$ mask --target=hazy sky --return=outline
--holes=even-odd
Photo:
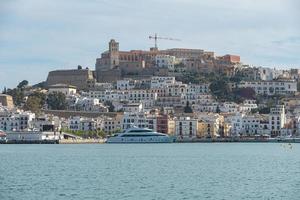
[[[107,49],[107,43],[112,37],[120,42],[120,50],[139,49],[147,49],[154,44],[147,38],[151,34],[157,33],[162,36],[178,38],[182,41],[159,41],[159,49],[178,47],[198,48],[214,52],[218,55],[227,54],[239,54],[243,63],[274,67],[295,67],[300,68],[300,5],[299,0],[165,0],[0,0],[0,90],[4,87],[14,87],[20,80],[27,79],[32,84],[45,80],[49,70],[73,68],[79,64],[94,69],[95,60],[101,53]]]

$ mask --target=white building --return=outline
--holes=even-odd
[[[157,93],[152,90],[144,89],[132,89],[130,90],[116,90],[96,91],[90,91],[89,93],[89,97],[93,98],[97,98],[102,102],[109,101],[113,102],[114,101],[128,101],[133,103],[136,102],[151,101],[155,101],[157,98]]]
[[[194,112],[216,112],[219,105],[219,103],[215,101],[214,102],[208,103],[204,103],[191,105],[192,108]]]
[[[94,90],[93,92],[92,90],[88,92],[88,96],[91,98],[98,98],[101,102],[110,101],[122,101],[127,100],[127,96],[125,95],[125,91],[117,90],[104,90],[98,91]]]
[[[123,111],[125,112],[138,113],[143,111],[143,103],[127,103],[129,104],[124,104],[123,107]]]
[[[64,84],[57,84],[49,86],[48,93],[58,92],[58,93],[60,92],[66,95],[67,96],[76,94],[77,90],[75,86]]]
[[[242,128],[240,132],[241,135],[252,136],[259,135],[263,135],[269,133],[268,124],[268,120],[262,115],[257,114],[255,115],[244,115],[243,119],[242,120]]]
[[[69,95],[71,96],[67,96],[66,101],[68,105],[68,109],[71,110],[83,111],[98,112],[108,112],[108,108],[101,103],[98,98],[90,97],[85,97],[78,95]]]
[[[233,102],[223,102],[225,103],[221,103],[219,107],[220,111],[226,113],[234,113],[238,112],[239,108],[238,104],[237,104]]]
[[[239,111],[244,112],[250,112],[254,109],[257,109],[258,107],[256,103],[256,100],[245,100],[241,105],[240,103]]]
[[[23,131],[28,130],[33,128],[32,124],[32,120],[35,118],[35,114],[30,112],[24,112],[20,111],[22,112],[11,113],[9,112],[0,113],[0,129],[4,131]]]
[[[125,130],[133,126],[136,126],[142,128],[147,128],[151,129],[155,131],[157,130],[157,119],[155,115],[150,115],[143,112],[137,113],[129,113],[125,112],[122,119],[121,124],[122,129]]]
[[[85,118],[78,116],[74,117],[72,117],[68,119],[68,127],[70,130],[77,131],[91,131],[99,129],[102,129],[103,125],[101,120],[99,118],[95,119],[89,118]]]
[[[129,79],[127,80],[118,80],[117,83],[117,89],[120,90],[127,90],[134,89],[135,87],[135,81]]]
[[[259,67],[257,68],[258,72],[258,76],[259,76],[261,80],[266,81],[271,81],[278,78],[281,75],[282,71],[278,70],[277,71],[274,67],[273,69],[271,68],[263,67]]]
[[[279,81],[257,81],[245,82],[241,82],[238,86],[238,87],[243,88],[252,88],[257,93],[255,94],[266,95],[274,95],[278,94],[282,95],[295,94],[297,91],[297,82],[293,80],[285,80]]]
[[[74,103],[75,110],[85,111],[98,112],[108,112],[108,108],[98,101],[100,100],[96,98],[92,98],[84,97],[83,98],[79,98],[75,104]]]
[[[269,116],[269,126],[272,134],[275,135],[280,135],[280,131],[284,126],[286,123],[286,118],[285,109],[284,105],[278,105],[275,107],[271,108]]]
[[[241,135],[246,136],[265,135],[269,135],[270,133],[269,124],[267,115],[261,115],[257,114],[253,115],[249,115],[238,113],[237,114],[231,115],[226,117],[226,122],[231,124],[231,128],[230,133],[232,136]]]
[[[163,88],[176,83],[175,77],[167,77],[153,76],[151,79],[151,86],[150,86],[152,89],[157,88]]]
[[[202,94],[206,94],[210,92],[209,88],[210,84],[204,83],[202,84],[188,84],[187,87],[188,85],[187,92],[189,94],[197,94],[195,95]]]
[[[183,96],[181,102],[182,100],[182,105],[186,105],[187,101],[191,104],[189,105],[198,104],[211,104],[216,102],[216,101],[212,95],[210,94],[197,94],[195,95],[187,94]]]
[[[166,88],[166,92],[165,92],[167,96],[180,96],[182,97],[186,95],[187,91],[187,84],[183,84],[182,82],[177,82],[174,84],[170,85]]]
[[[169,71],[174,71],[174,66],[176,63],[176,58],[175,56],[165,55],[157,55],[155,58],[156,65],[159,67],[164,68],[168,68]]]
[[[195,138],[197,137],[198,125],[198,120],[190,117],[180,117],[175,119],[175,136],[182,139],[190,139]]]

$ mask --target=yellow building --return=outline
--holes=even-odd
[[[174,135],[175,133],[175,123],[174,119],[170,118],[168,120],[168,134],[170,135]]]
[[[197,136],[200,137],[218,137],[219,135],[219,129],[220,131],[218,124],[214,123],[216,122],[206,121],[201,120],[199,121],[198,122],[198,132]]]
[[[4,106],[10,109],[14,107],[14,104],[12,96],[4,94],[0,94],[0,105],[1,103],[3,107]]]
[[[197,136],[200,137],[210,137],[214,138],[215,137],[219,137],[222,133],[222,135],[224,134],[223,130],[224,132],[223,126],[224,128],[224,117],[221,115],[217,114],[213,114],[207,113],[207,114],[202,116],[198,116],[199,120],[198,121],[198,127]],[[227,130],[227,127],[226,128]]]

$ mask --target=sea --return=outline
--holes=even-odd
[[[0,200],[67,200],[88,199],[111,200],[158,200],[209,199],[218,200],[273,199],[300,200],[300,144],[260,143],[174,143],[172,144],[101,144],[37,145],[0,145]]]

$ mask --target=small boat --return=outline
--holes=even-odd
[[[173,142],[173,138],[166,134],[156,132],[150,129],[133,127],[128,129],[123,132],[113,136],[109,137],[106,141],[106,143],[169,143]]]

